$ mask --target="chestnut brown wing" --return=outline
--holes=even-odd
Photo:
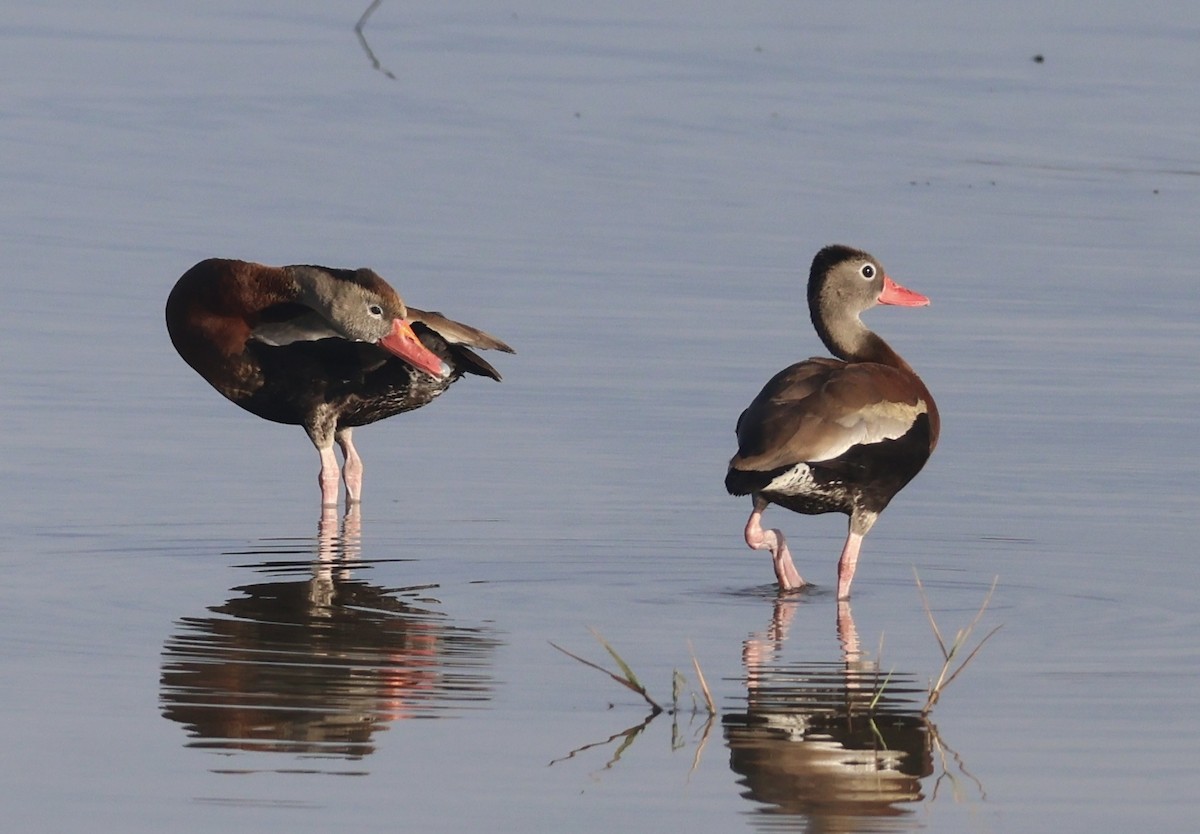
[[[738,420],[737,433],[740,449],[729,465],[740,470],[769,471],[798,463],[834,460],[851,448],[903,437],[927,406],[914,392],[909,372],[875,363],[847,364],[837,360],[816,358],[788,367],[772,378]]]

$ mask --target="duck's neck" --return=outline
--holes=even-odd
[[[289,281],[294,300],[315,310],[328,310],[332,305],[332,299],[334,292],[334,280],[325,270],[304,265],[283,267],[283,270]]]
[[[812,317],[814,327],[822,341],[834,356],[847,362],[856,363],[869,362],[883,364],[911,371],[911,367],[880,337],[864,325],[857,314],[830,315],[828,310],[814,309]]]

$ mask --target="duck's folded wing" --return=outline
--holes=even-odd
[[[737,431],[739,451],[729,465],[740,470],[768,471],[798,463],[834,460],[852,447],[899,438],[908,432],[926,407],[905,385],[905,372],[878,364],[844,364],[835,360],[817,359],[796,364],[781,372],[768,383],[739,419]]]

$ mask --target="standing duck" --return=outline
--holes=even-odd
[[[352,442],[352,429],[427,404],[465,373],[500,379],[500,374],[470,348],[483,348],[514,352],[507,344],[481,331],[434,313],[407,307],[396,291],[375,272],[304,265],[278,267],[227,259],[207,259],[193,266],[177,281],[166,303],[166,325],[173,344],[183,359],[225,397],[259,417],[276,422],[303,426],[319,453],[322,505],[337,506],[339,473],[333,446],[336,441],[345,459],[341,474],[349,504],[361,500],[363,464]]]
[[[860,313],[876,305],[925,306],[930,300],[893,282],[871,254],[838,244],[821,249],[812,262],[808,286],[810,316],[819,337],[836,359],[816,357],[795,364],[775,374],[740,417],[736,429],[738,452],[730,461],[724,484],[731,495],[750,495],[754,506],[744,532],[749,547],[771,552],[780,589],[789,591],[805,585],[794,565],[781,531],[761,528],[762,513],[772,503],[803,514],[839,512],[849,515],[849,529],[838,566],[838,599],[848,599],[862,540],[894,496],[921,470],[938,442],[940,422],[937,406],[922,380],[890,346],[861,322]]]

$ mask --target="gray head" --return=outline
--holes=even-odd
[[[860,313],[879,304],[906,306],[922,306],[929,303],[929,299],[901,286],[888,277],[879,261],[866,252],[843,245],[832,245],[824,248],[815,256],[811,267],[807,293],[811,318],[818,335],[835,356],[842,358],[864,358],[870,354],[890,349],[861,322]]]
[[[298,301],[313,310],[335,334],[352,341],[378,342],[392,331],[394,320],[407,318],[407,310],[398,293],[377,274],[370,269],[348,270],[302,265],[285,268],[298,287]]]
[[[299,327],[305,328],[308,334],[300,338],[317,339],[336,336],[349,340],[375,344],[417,368],[439,379],[449,376],[452,368],[423,344],[407,320],[408,311],[398,293],[377,274],[369,269],[347,270],[305,265],[284,267],[298,288],[297,301],[311,309],[312,314],[284,324],[292,333]],[[255,336],[265,340],[260,327]]]

